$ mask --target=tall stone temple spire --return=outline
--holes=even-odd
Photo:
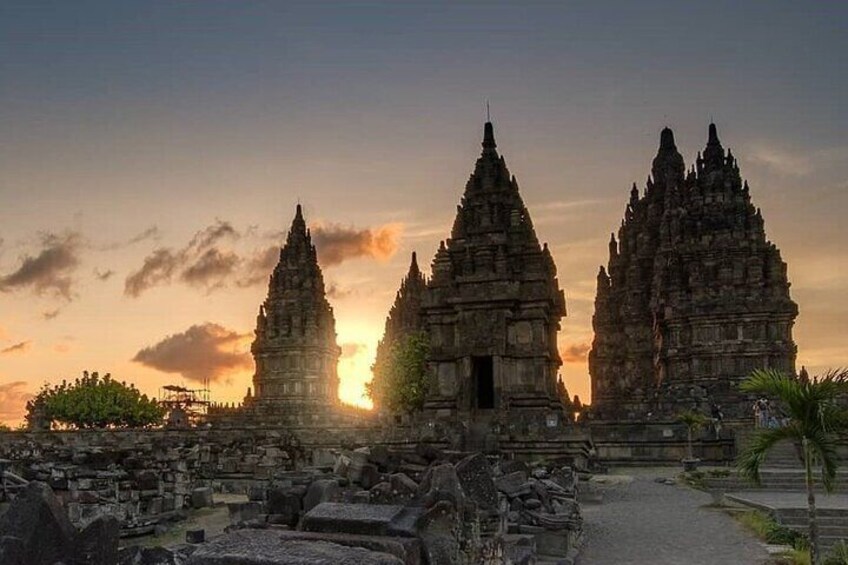
[[[593,322],[595,337],[589,361],[595,419],[636,420],[671,416],[684,409],[709,410],[711,403],[719,404],[729,417],[745,417],[750,402],[736,387],[755,367],[771,367],[794,372],[796,349],[791,333],[798,307],[790,298],[786,267],[776,246],[766,239],[762,214],[752,204],[747,183],[742,181],[737,163],[731,152],[722,148],[715,125],[710,123],[707,146],[697,159],[694,169],[687,173],[670,129],[664,129],[644,194],[640,196],[634,184],[617,239],[611,241],[608,268],[599,274]]]
[[[376,353],[375,366],[381,365],[388,357],[393,346],[404,338],[414,333],[421,331],[421,319],[420,312],[421,302],[426,286],[426,278],[420,270],[417,261],[417,254],[413,251],[410,265],[406,275],[402,280],[398,291],[385,323],[383,337],[378,344]]]
[[[252,351],[256,367],[253,395],[246,400],[255,410],[279,421],[306,424],[322,416],[319,409],[338,405],[338,387],[337,364],[341,351],[337,344],[333,311],[326,298],[322,273],[317,261],[317,255],[304,219],[301,207],[298,203],[295,216],[280,255],[280,259],[271,276],[267,298],[259,309]]]
[[[531,418],[543,419],[561,408],[557,392],[557,371],[561,363],[557,350],[557,336],[560,320],[565,314],[565,300],[556,277],[556,268],[547,246],[540,245],[528,211],[520,196],[518,184],[497,152],[493,126],[489,121],[484,126],[482,152],[468,181],[457,211],[450,238],[441,243],[432,264],[432,273],[421,303],[421,323],[430,340],[429,362],[435,381],[425,405],[425,413],[437,417],[455,417],[486,418],[517,410],[509,425],[522,425],[517,412],[535,412]],[[531,425],[546,425],[541,420]]]

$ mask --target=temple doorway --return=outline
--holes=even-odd
[[[472,377],[474,385],[474,408],[482,410],[493,409],[495,402],[493,359],[491,356],[486,356],[476,357],[472,357]]]

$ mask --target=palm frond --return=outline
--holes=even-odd
[[[796,440],[801,438],[797,427],[791,425],[783,428],[763,429],[755,434],[750,444],[738,458],[737,465],[740,475],[759,485],[760,481],[760,469],[770,449],[778,442],[784,440]]]
[[[821,430],[816,436],[808,437],[808,444],[810,448],[811,454],[814,458],[811,464],[818,463],[821,467],[821,476],[823,485],[827,492],[831,492],[835,485],[836,476],[839,459],[837,451],[836,437]]]

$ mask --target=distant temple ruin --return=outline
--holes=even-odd
[[[644,195],[633,185],[619,234],[610,239],[608,269],[600,267],[593,322],[595,337],[589,357],[594,417],[599,420],[630,421],[672,417],[682,410],[695,409],[708,414],[713,404],[720,406],[727,417],[747,417],[751,403],[736,387],[754,369],[769,367],[794,373],[796,350],[791,331],[799,309],[790,297],[786,266],[777,247],[766,239],[762,214],[752,203],[747,182],[743,183],[736,160],[720,143],[714,123],[710,124],[707,147],[687,174],[670,129],[664,129]]]
[[[259,310],[256,323],[255,338],[251,348],[255,363],[252,392],[249,388],[242,406],[229,409],[211,407],[209,420],[221,422],[229,418],[279,425],[324,425],[343,413],[354,411],[341,405],[338,396],[339,381],[337,367],[341,351],[337,343],[333,311],[326,297],[322,273],[317,261],[316,250],[302,214],[302,209],[299,204],[277,265],[270,277],[268,295]]]
[[[510,175],[503,158],[497,153],[492,123],[484,124],[483,151],[465,188],[449,239],[442,241],[433,261],[431,278],[427,281],[419,271],[415,255],[387,319],[384,336],[378,348],[378,358],[387,353],[392,344],[413,332],[426,332],[430,348],[427,361],[433,380],[422,414],[424,421],[452,422],[466,426],[473,436],[475,426],[480,435],[514,432],[521,436],[542,428],[561,426],[566,417],[556,376],[561,363],[557,348],[557,336],[565,309],[565,299],[556,277],[556,268],[547,246],[540,245],[527,209],[520,196],[517,181]]]
[[[556,267],[546,244],[540,245],[527,209],[522,200],[515,177],[510,175],[503,157],[498,155],[492,123],[486,122],[482,150],[458,207],[450,238],[441,243],[432,264],[432,274],[421,302],[421,324],[429,336],[430,352],[429,363],[436,382],[423,409],[437,418],[485,419],[488,415],[514,416],[530,410],[542,423],[549,415],[559,419],[563,410],[557,391],[557,372],[562,363],[556,346],[560,320],[566,314],[565,299],[556,277]]]

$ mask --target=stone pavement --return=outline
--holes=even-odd
[[[763,544],[746,531],[732,518],[720,510],[704,507],[713,501],[709,494],[683,486],[657,483],[654,479],[673,477],[678,471],[674,468],[625,470],[631,477],[608,477],[612,484],[599,485],[598,489],[605,495],[601,504],[583,504],[586,541],[576,565],[756,565],[768,563],[768,555]]]

